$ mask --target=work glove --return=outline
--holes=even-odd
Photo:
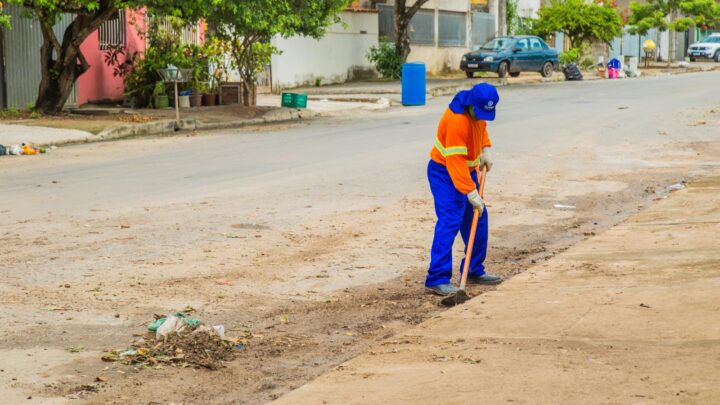
[[[472,204],[474,208],[480,210],[478,211],[483,212],[485,208],[485,204],[482,198],[479,194],[477,190],[474,190],[467,194],[468,201]]]
[[[481,153],[479,157],[479,166],[481,170],[483,166],[486,166],[488,172],[491,170],[493,163],[489,149],[490,148],[484,148]]]

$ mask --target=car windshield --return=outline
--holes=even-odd
[[[704,43],[720,43],[720,36],[712,36],[707,38],[702,41]]]
[[[513,41],[512,38],[506,38],[502,37],[500,38],[496,38],[484,44],[480,49],[483,50],[498,51],[508,49],[511,45]]]

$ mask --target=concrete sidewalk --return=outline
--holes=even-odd
[[[98,120],[84,117],[76,118],[75,126],[101,128],[92,132],[72,128],[73,124],[66,119],[55,121],[20,120],[10,124],[0,124],[0,144],[7,146],[15,144],[28,143],[37,146],[63,145],[73,143],[91,142],[125,138],[135,136],[167,134],[180,130],[207,130],[233,128],[310,119],[317,117],[328,117],[348,115],[358,111],[379,111],[389,108],[391,104],[390,100],[379,98],[370,102],[358,101],[351,102],[322,99],[308,101],[307,109],[280,108],[280,95],[258,95],[258,106],[264,111],[256,116],[237,116],[230,113],[221,114],[222,110],[235,106],[212,107],[200,109],[182,109],[180,124],[176,125],[174,118],[174,110],[158,110],[165,116],[147,117],[146,122],[128,124],[122,121],[108,119]],[[113,114],[101,114],[100,118],[127,115],[122,108],[111,108],[106,110],[113,110]],[[142,116],[142,112],[135,110],[138,115]],[[98,108],[101,113],[105,110]]]
[[[377,346],[371,352],[350,361],[279,399],[274,404],[458,404],[497,403],[530,404],[627,403],[640,404],[659,403],[700,404],[717,403],[720,393],[720,252],[717,245],[720,232],[720,175],[700,180],[621,224],[516,277],[494,290]]]
[[[88,132],[72,129],[52,128],[23,125],[5,124],[0,124],[0,144],[7,146],[17,144],[28,143],[36,145],[44,145],[61,144],[69,142],[78,142],[86,139],[90,139],[95,136]]]

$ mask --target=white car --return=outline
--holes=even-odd
[[[688,49],[688,53],[690,61],[694,61],[699,58],[705,58],[712,59],[717,62],[720,62],[720,33],[714,33],[700,42],[690,45]]]

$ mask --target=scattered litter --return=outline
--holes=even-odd
[[[148,334],[134,341],[130,348],[111,351],[103,354],[101,360],[108,362],[119,362],[130,365],[138,365],[158,369],[163,368],[163,364],[184,367],[194,367],[205,368],[214,370],[223,367],[223,362],[233,360],[238,353],[246,348],[247,340],[234,338],[230,339],[225,336],[225,325],[206,326],[196,319],[188,319],[186,313],[179,312],[173,315],[161,316],[156,315],[156,320],[148,325]],[[195,310],[191,307],[187,307],[188,312]]]
[[[78,353],[84,351],[84,347],[82,346],[68,346],[70,347],[66,347],[66,351],[70,353]]]
[[[620,110],[624,110],[630,108],[626,106],[622,106],[617,108]]]
[[[16,144],[8,146],[0,145],[0,156],[5,155],[13,155],[17,156],[24,155],[30,155],[43,154],[47,152],[45,148],[41,147],[36,149],[32,144],[28,143],[23,143],[21,144]]]
[[[705,125],[708,123],[704,120],[699,120],[693,123],[687,125],[689,126],[698,126]]]
[[[174,315],[172,315],[169,317],[179,318],[184,320],[183,324],[187,325],[190,327],[194,327],[199,325],[201,321],[194,319],[187,319],[187,314],[184,312],[179,312]],[[156,320],[147,326],[150,332],[157,332],[161,326],[165,323],[168,317],[162,316],[156,316]],[[173,326],[176,326],[177,320],[173,320]],[[167,325],[166,329],[170,328],[171,325]],[[195,310],[191,308],[193,311]]]
[[[182,333],[189,327],[185,319],[174,315],[171,315],[157,328],[156,333],[156,339],[159,340],[166,338],[169,334],[174,333]]]
[[[109,380],[109,378],[104,376],[97,376],[95,380],[97,382],[108,382]]]
[[[668,190],[672,192],[672,191],[676,191],[681,190],[685,187],[683,183],[677,183],[667,187]]]
[[[638,306],[645,308],[651,308],[649,305],[642,303]]]
[[[571,209],[576,209],[576,206],[574,205],[556,204],[554,204],[554,208],[559,209],[568,209],[573,210]]]

